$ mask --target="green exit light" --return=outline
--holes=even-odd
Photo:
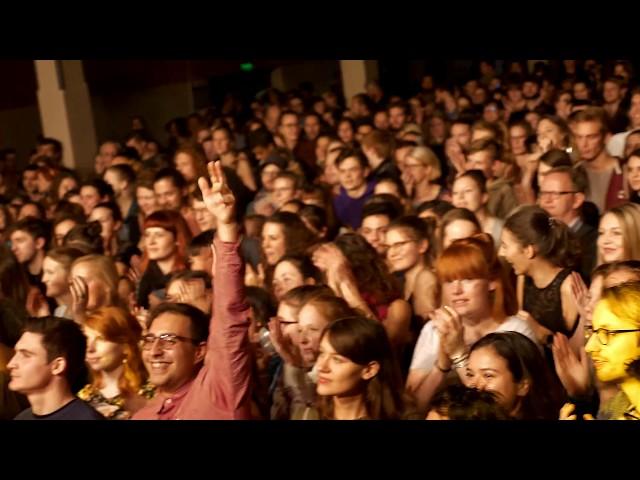
[[[246,62],[248,63],[242,63],[240,66],[241,70],[247,72],[249,72],[253,70],[254,68],[254,64],[250,62]]]

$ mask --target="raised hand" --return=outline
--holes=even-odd
[[[137,255],[132,255],[130,263],[130,267],[127,273],[127,277],[137,286],[139,284],[142,277],[143,273],[141,269],[141,258]]]
[[[459,315],[453,308],[445,307],[435,310],[432,316],[434,325],[440,336],[440,340],[441,348],[448,357],[458,356],[463,353],[465,349],[464,340],[464,329]]]
[[[211,187],[205,177],[198,178],[198,184],[203,196],[205,204],[210,213],[216,216],[218,225],[227,225],[235,223],[235,198],[232,192],[228,186],[227,181],[220,162],[209,162],[207,166],[210,178]]]
[[[571,272],[571,282],[572,298],[581,317],[586,318],[587,308],[591,299],[589,291],[580,274],[576,272]]]
[[[277,353],[282,358],[284,362],[297,367],[302,367],[304,363],[300,352],[296,345],[294,345],[290,338],[286,337],[283,333],[279,317],[273,317],[269,322],[268,326],[271,342]]]
[[[83,323],[86,317],[86,312],[88,301],[88,285],[84,279],[76,276],[77,277],[72,277],[70,284],[70,290],[72,297],[72,315],[75,322]]]
[[[564,387],[571,397],[575,397],[583,395],[588,392],[590,384],[590,374],[589,363],[585,349],[581,347],[578,357],[570,346],[567,338],[563,334],[555,333],[553,343],[552,350],[556,372]]]

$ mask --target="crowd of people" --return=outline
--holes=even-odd
[[[63,144],[54,138],[39,137],[29,158],[18,158],[14,149],[0,151],[0,419],[322,419],[533,420],[640,419],[640,94],[632,64],[625,61],[567,60],[555,63],[504,62],[480,61],[460,84],[426,74],[410,99],[388,94],[379,82],[369,82],[361,93],[345,100],[337,88],[316,95],[308,82],[287,93],[269,87],[249,100],[227,94],[223,104],[168,121],[166,142],[150,136],[142,116],[133,117],[129,136],[100,143],[91,176],[82,178],[65,166]]]

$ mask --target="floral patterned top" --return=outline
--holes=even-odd
[[[90,384],[87,384],[83,389],[78,392],[77,397],[86,402],[106,418],[116,420],[125,420],[130,418],[132,414],[125,409],[125,403],[123,397],[119,395],[107,399],[100,391]],[[139,395],[147,399],[153,398],[155,394],[155,386],[147,382],[142,386],[138,392]]]

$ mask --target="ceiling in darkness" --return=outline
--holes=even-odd
[[[85,75],[90,91],[94,95],[100,95],[122,91],[131,91],[190,80],[196,82],[219,76],[234,74],[240,71],[240,63],[253,62],[256,69],[273,69],[279,66],[299,62],[295,60],[257,60],[245,58],[236,60],[83,60]],[[37,84],[33,60],[0,60],[0,110],[4,110],[34,105],[37,101]]]

